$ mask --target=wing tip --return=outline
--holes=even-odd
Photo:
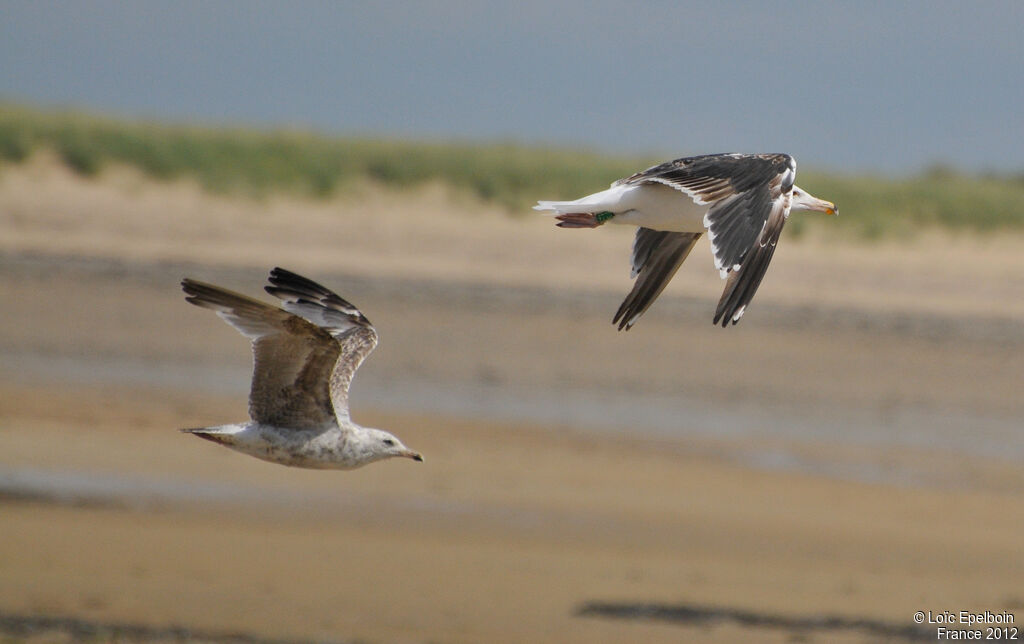
[[[186,294],[185,301],[196,306],[204,308],[218,308],[218,303],[216,300],[218,296],[223,297],[226,292],[222,288],[200,281],[185,277],[181,280],[182,291]]]
[[[317,283],[303,276],[279,266],[275,266],[269,273],[268,277],[268,281],[275,286],[284,286],[291,285],[294,287],[301,286],[308,289],[313,288],[318,291],[326,289]]]
[[[313,307],[338,313],[346,317],[351,324],[372,328],[372,323],[360,310],[357,306],[316,281],[280,267],[276,267],[270,271],[268,279],[270,285],[264,286],[264,290],[269,294],[285,302],[284,309],[303,317],[308,315],[290,307],[295,305]],[[316,321],[315,324],[322,326],[321,321]]]
[[[294,272],[276,265],[275,267],[270,270],[268,280],[272,282],[292,280],[305,282],[310,280],[307,278]]]
[[[186,277],[181,280],[180,285],[183,291],[187,294],[192,295],[196,291],[203,286],[206,286],[205,283]]]
[[[735,313],[727,314],[724,312],[716,314],[713,320],[713,325],[719,325],[723,328],[726,328],[731,325],[736,326],[744,314],[746,306],[745,305],[740,307]]]
[[[640,316],[636,315],[628,317],[618,314],[612,319],[612,324],[617,326],[617,330],[621,332],[630,330]]]

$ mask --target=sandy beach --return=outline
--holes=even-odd
[[[0,170],[0,640],[65,641],[84,628],[101,639],[239,641],[438,642],[894,642],[935,639],[935,625],[915,625],[914,611],[1006,611],[1024,619],[1020,534],[1024,521],[1024,396],[1024,239],[925,236],[870,245],[817,234],[784,242],[743,324],[723,331],[709,323],[722,283],[699,247],[659,301],[630,333],[616,333],[609,319],[628,288],[628,231],[562,231],[532,213],[512,216],[435,187],[391,194],[369,186],[326,202],[210,196],[188,183],[154,184],[120,168],[87,182],[41,156],[27,166]],[[355,302],[377,325],[382,342],[353,385],[354,419],[394,431],[427,462],[388,462],[352,472],[308,472],[267,464],[180,434],[176,428],[242,420],[251,359],[244,339],[214,316],[184,303],[177,284],[186,275],[256,294],[274,264],[307,274]]]

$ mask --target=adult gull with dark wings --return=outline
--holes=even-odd
[[[714,323],[724,326],[738,322],[759,287],[773,255],[784,224],[791,210],[799,209],[838,214],[835,204],[815,197],[795,185],[796,161],[788,154],[714,154],[675,159],[614,182],[609,189],[572,201],[539,201],[536,210],[551,211],[563,228],[594,228],[607,223],[638,225],[632,252],[632,276],[637,280],[613,318],[619,329],[629,329],[661,293],[703,233],[707,230],[716,267],[727,282],[714,316]]]

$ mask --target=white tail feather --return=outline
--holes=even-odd
[[[534,209],[540,211],[554,211],[555,214],[574,213],[582,212],[587,213],[593,213],[605,211],[620,212],[631,207],[628,199],[635,190],[634,186],[617,185],[603,191],[589,195],[573,201],[539,201]]]
[[[533,207],[534,210],[541,211],[547,216],[556,216],[568,211],[560,209],[572,202],[541,201],[538,201],[537,205]]]

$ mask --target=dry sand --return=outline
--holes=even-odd
[[[434,188],[396,196],[371,189],[330,203],[213,198],[186,184],[157,186],[121,169],[96,182],[78,180],[42,157],[26,168],[2,168],[0,178],[0,484],[0,625],[64,616],[92,625],[127,623],[156,629],[135,639],[156,639],[171,625],[202,634],[238,632],[266,637],[371,642],[906,641],[913,633],[916,610],[1024,611],[1021,454],[1024,257],[1022,240],[919,240],[906,248],[788,239],[744,324],[724,332],[708,323],[721,284],[697,252],[654,308],[630,334],[615,334],[608,318],[625,291],[628,235],[551,230],[550,223],[486,210]],[[355,300],[381,329],[382,344],[361,373],[353,398],[356,420],[391,429],[427,457],[426,463],[390,462],[349,473],[300,471],[266,464],[179,434],[173,428],[242,419],[248,356],[242,339],[212,316],[182,303],[176,283],[185,273],[256,293],[267,268],[277,263],[310,274]],[[582,408],[558,416],[557,408],[612,395],[674,410],[669,401],[682,398],[684,414],[652,416],[645,427],[592,422]],[[650,603],[692,611],[682,620],[615,619],[579,613],[589,602]],[[59,642],[75,631],[65,625],[27,639]],[[473,408],[475,392],[512,403]],[[413,395],[424,381],[428,396],[455,401],[446,407]]]

